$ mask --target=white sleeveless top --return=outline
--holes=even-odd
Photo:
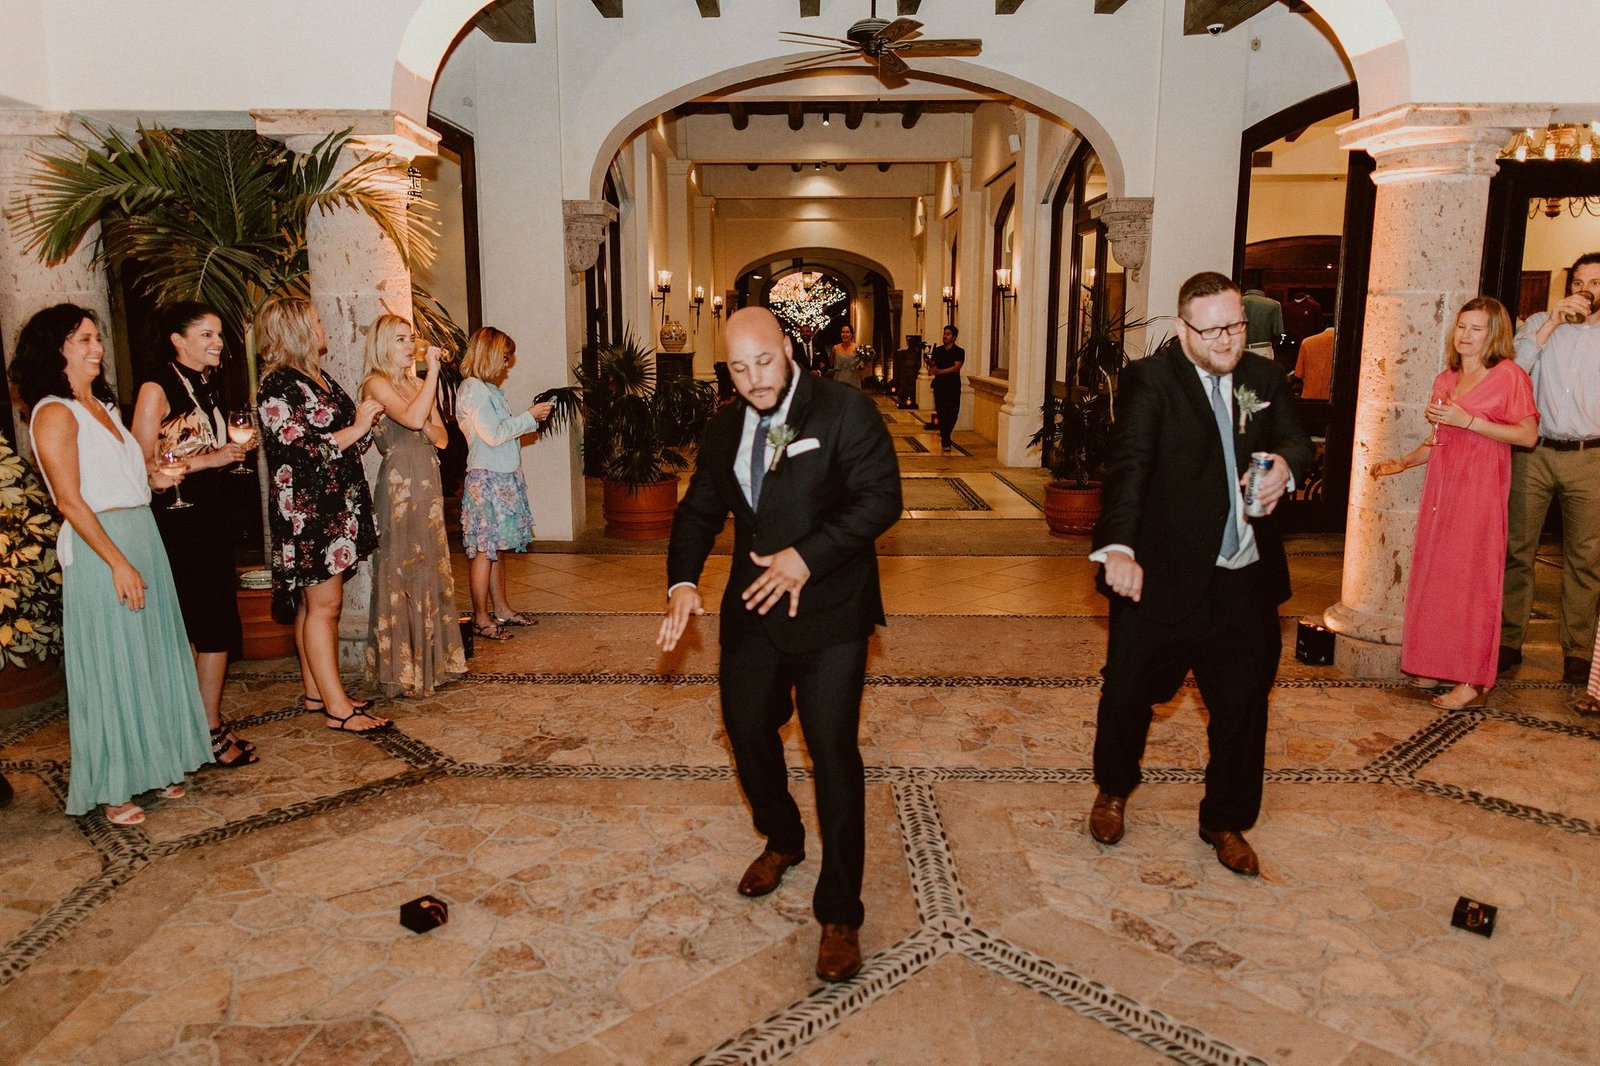
[[[94,512],[149,505],[151,497],[144,456],[135,438],[123,424],[114,406],[107,403],[106,408],[121,437],[120,441],[107,430],[82,403],[72,398],[46,396],[35,406],[30,421],[30,440],[38,411],[46,404],[58,403],[68,408],[76,421],[80,495]],[[72,563],[72,533],[70,523],[63,521],[57,543],[57,559],[64,568]],[[45,474],[44,479],[54,498],[54,490]],[[38,442],[33,440],[34,453],[38,454]]]

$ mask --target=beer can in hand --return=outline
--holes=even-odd
[[[1272,467],[1274,460],[1272,453],[1254,452],[1251,456],[1249,468],[1244,490],[1245,514],[1250,517],[1263,517],[1268,511],[1259,498],[1259,487],[1262,479]]]

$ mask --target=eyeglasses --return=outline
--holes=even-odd
[[[1203,340],[1208,342],[1217,340],[1225,334],[1229,336],[1237,336],[1245,332],[1248,326],[1248,322],[1243,320],[1213,327],[1199,328],[1180,316],[1180,320]]]

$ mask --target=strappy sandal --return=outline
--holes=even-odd
[[[259,762],[259,757],[254,753],[253,746],[246,748],[232,732],[225,723],[215,729],[210,730],[211,748],[213,755],[212,765],[224,768],[236,768]],[[236,753],[232,759],[223,759],[230,750]]]
[[[224,720],[220,720],[219,728],[233,745],[248,753],[254,753],[257,749],[255,744],[233,732],[230,724]],[[215,739],[218,732],[214,730],[212,734]]]
[[[1461,711],[1483,709],[1487,708],[1487,693],[1492,690],[1492,686],[1485,688],[1470,685],[1466,685],[1473,693],[1465,702],[1458,704],[1446,702],[1447,693],[1435,696],[1428,702],[1435,708],[1450,711]]]
[[[1567,703],[1568,708],[1580,716],[1592,718],[1600,717],[1600,700],[1592,696]]]
[[[514,612],[510,615],[503,617],[494,615],[496,623],[500,626],[528,627],[537,625],[539,620],[534,616],[526,612]]]
[[[478,638],[491,641],[505,641],[513,638],[513,634],[506,632],[505,628],[499,624],[487,625],[489,626],[474,624],[473,630],[474,635]]]
[[[309,713],[325,713],[325,701],[320,698],[302,695],[301,699],[303,710]],[[354,713],[364,713],[372,708],[376,702],[372,699],[351,702]],[[313,702],[319,706],[313,707]]]
[[[114,809],[109,806],[104,807],[104,815],[110,823],[120,826],[135,826],[144,822],[146,817],[145,811],[137,805],[130,802]]]
[[[351,714],[343,717],[336,716],[323,710],[323,716],[329,723],[338,723],[327,727],[332,730],[360,734],[376,733],[392,729],[394,724],[392,720],[379,718],[358,709],[353,709]],[[364,728],[355,728],[349,724],[356,719],[364,717],[381,724]]]
[[[171,800],[182,799],[186,794],[186,790],[184,785],[180,783],[174,783],[157,790],[156,793],[160,798]]]

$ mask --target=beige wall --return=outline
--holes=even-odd
[[[1526,271],[1551,270],[1551,303],[1564,294],[1566,268],[1581,254],[1600,251],[1600,219],[1586,214],[1573,218],[1565,209],[1557,219],[1546,218],[1542,210],[1528,222],[1523,264]]]

